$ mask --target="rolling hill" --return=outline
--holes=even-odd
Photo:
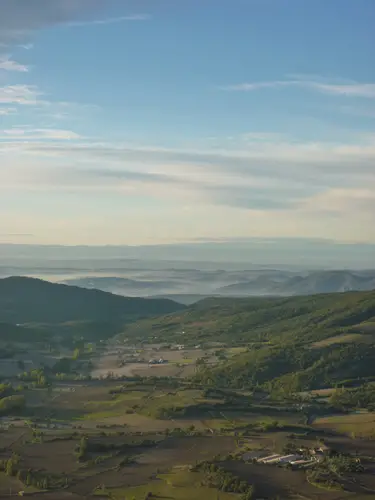
[[[10,341],[17,342],[28,342],[32,338],[36,340],[44,340],[48,334],[45,330],[35,327],[25,327],[23,326],[0,322],[0,343],[6,343]]]
[[[291,296],[352,291],[363,291],[375,289],[375,271],[328,270],[316,271],[291,271],[272,269],[234,271],[222,270],[212,271],[180,269],[170,269],[162,271],[154,271],[146,270],[140,271],[128,270],[127,276],[80,276],[63,279],[60,283],[87,288],[92,288],[130,297],[161,298],[168,298],[183,304],[190,304],[205,297],[214,296],[244,297],[251,296]]]
[[[206,299],[177,314],[164,316],[152,322],[146,320],[128,325],[121,336],[139,340],[157,336],[159,341],[184,343],[189,345],[215,343],[221,343],[223,347],[236,345],[245,347],[245,352],[228,358],[216,366],[203,366],[197,376],[200,382],[210,385],[241,387],[270,386],[284,390],[301,390],[331,386],[344,380],[360,380],[375,377],[374,367],[375,361],[375,292],[352,292],[285,298],[246,298],[238,299],[218,298]]]
[[[39,279],[20,277],[0,278],[0,321],[15,324],[34,323],[55,324],[76,321],[93,321],[119,323],[142,317],[161,315],[182,310],[183,306],[167,299],[150,299],[125,297],[97,290],[93,290],[47,282]]]
[[[334,271],[325,271],[311,272],[307,274],[300,274],[289,277],[281,276],[279,280],[274,276],[259,276],[255,279],[244,281],[222,287],[217,291],[222,295],[240,295],[244,296],[251,295],[284,296],[306,295],[352,291],[367,291],[375,289],[375,271],[368,271],[356,272],[344,270],[336,270]]]
[[[13,277],[0,280],[0,331],[5,339],[13,336],[42,338],[52,333],[63,338],[82,337],[89,339],[100,339],[116,336],[137,342],[141,341],[179,343],[193,346],[200,343],[206,349],[214,344],[222,353],[221,362],[215,365],[202,363],[195,377],[201,384],[225,387],[250,388],[261,387],[273,390],[294,392],[331,386],[345,381],[351,384],[375,379],[375,291],[322,294],[308,296],[269,298],[206,298],[187,308],[167,299],[146,299],[123,297],[102,291],[52,283],[32,278]],[[234,347],[242,348],[228,353]]]

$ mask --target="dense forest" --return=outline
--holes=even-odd
[[[167,299],[150,299],[123,297],[106,292],[52,283],[38,279],[21,277],[0,278],[0,339],[8,338],[21,341],[34,338],[42,339],[53,334],[58,334],[62,336],[82,336],[90,338],[108,338],[119,332],[125,323],[142,318],[176,312],[185,307]]]

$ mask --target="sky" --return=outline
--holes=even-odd
[[[335,245],[375,245],[375,1],[367,0],[0,0],[0,243],[70,245],[150,245],[220,241],[275,240],[330,242]]]

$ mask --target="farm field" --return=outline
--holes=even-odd
[[[125,345],[117,344],[113,347],[99,356],[92,359],[93,367],[90,375],[94,378],[101,378],[105,377],[110,373],[112,377],[151,376],[163,377],[168,376],[185,378],[194,374],[197,360],[205,356],[207,357],[209,363],[215,363],[216,359],[213,348],[206,351],[199,349],[178,349],[174,348],[166,349],[158,345],[151,345],[146,348],[130,349]],[[163,358],[164,362],[160,364],[149,364],[150,360],[158,361]]]
[[[10,495],[23,489],[23,485],[21,481],[20,481],[16,478],[7,476],[5,473],[0,473],[0,498],[5,497],[9,498]]]
[[[177,470],[167,474],[158,475],[156,479],[144,485],[121,489],[110,489],[106,492],[115,500],[120,500],[127,497],[137,500],[143,500],[150,491],[155,498],[160,498],[180,500],[189,500],[193,499],[202,500],[217,500],[218,496],[218,491],[214,488],[210,488],[206,486],[202,486],[202,482],[205,478],[202,474],[185,471],[181,471]],[[225,500],[234,500],[239,498],[239,494],[220,492],[220,499]],[[104,494],[99,489],[97,495]]]
[[[343,415],[329,416],[317,419],[314,423],[314,427],[318,428],[331,430],[354,437],[363,438],[375,438],[375,412],[365,412],[361,413],[353,413],[349,415]]]
[[[218,493],[224,500],[241,499],[240,494],[216,489],[214,480],[206,474],[202,480],[201,472],[188,472],[197,463],[217,463],[229,473],[250,484],[261,498],[274,498],[277,493],[287,500],[300,498],[337,500],[356,498],[351,491],[329,491],[310,484],[304,470],[288,470],[274,466],[245,463],[240,458],[248,450],[258,450],[265,454],[283,453],[287,446],[304,447],[311,450],[322,437],[330,448],[371,457],[371,442],[343,434],[330,435],[332,418],[338,420],[344,416],[318,418],[312,427],[306,426],[304,415],[296,408],[287,410],[277,401],[262,404],[249,394],[194,388],[181,380],[161,379],[157,377],[151,380],[118,381],[109,379],[72,383],[55,383],[52,390],[28,389],[28,418],[16,420],[11,426],[1,431],[2,450],[0,460],[18,457],[16,466],[22,470],[38,471],[37,477],[48,477],[49,490],[43,497],[54,499],[134,498],[141,500],[150,491],[154,497],[182,500],[193,498],[216,499]],[[26,486],[16,478],[2,474],[2,495],[7,494],[10,486],[18,491],[28,491]],[[368,494],[375,487],[371,475],[362,474],[359,481]]]

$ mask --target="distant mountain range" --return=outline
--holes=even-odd
[[[222,287],[218,290],[219,294],[224,295],[272,295],[281,296],[308,295],[320,293],[329,293],[353,291],[369,291],[375,289],[375,271],[354,272],[348,271],[322,271],[320,272],[312,272],[306,275],[297,275],[281,280],[276,280],[267,276],[264,277],[260,276],[253,280]]]
[[[290,296],[351,291],[367,291],[375,289],[375,270],[361,271],[350,271],[350,270],[298,272],[279,270],[261,270],[225,271],[175,270],[171,269],[163,271],[147,271],[133,275],[129,278],[108,276],[100,276],[80,277],[64,280],[63,283],[85,288],[94,288],[121,295],[130,296],[168,298],[184,304],[190,304],[209,296],[228,296],[232,297],[261,296]]]

